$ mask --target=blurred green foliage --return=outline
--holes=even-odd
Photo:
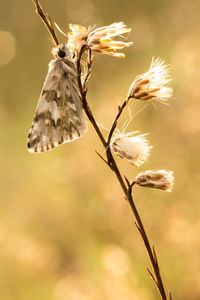
[[[9,0],[0,2],[0,122],[1,130],[0,165],[0,300],[7,300],[131,300],[160,299],[151,279],[144,268],[150,264],[138,232],[134,226],[134,219],[118,185],[114,177],[96,155],[94,150],[103,151],[90,124],[87,134],[81,139],[44,154],[32,155],[27,152],[26,141],[38,98],[47,70],[47,65],[51,58],[49,38],[47,31],[39,18],[31,1],[14,1]],[[199,118],[200,100],[200,20],[199,16],[200,6],[199,0],[185,1],[178,0],[164,1],[123,1],[73,0],[47,1],[43,0],[42,5],[52,18],[66,32],[70,22],[88,26],[99,26],[108,25],[115,21],[123,21],[133,30],[127,39],[135,42],[135,46],[125,49],[126,59],[120,59],[96,55],[89,87],[88,99],[99,123],[108,128],[117,110],[117,104],[123,100],[131,83],[135,76],[146,71],[149,67],[152,56],[161,57],[171,65],[175,94],[169,106],[155,103],[156,107],[142,103],[129,104],[134,118],[128,130],[139,130],[150,133],[149,138],[154,146],[150,160],[138,170],[166,168],[175,171],[176,183],[172,194],[136,187],[134,191],[135,201],[151,239],[156,247],[166,288],[171,288],[175,300],[200,300],[200,250],[199,191],[200,165],[199,145],[200,123]],[[134,178],[138,171],[134,167],[123,161],[119,161],[119,165],[129,178]],[[128,111],[120,125],[129,117]]]

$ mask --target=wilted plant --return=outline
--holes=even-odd
[[[146,134],[138,134],[138,132],[120,133],[117,129],[118,120],[129,103],[136,99],[144,101],[157,100],[164,103],[172,96],[172,88],[168,86],[171,80],[168,68],[161,59],[153,59],[149,70],[142,75],[137,76],[131,85],[127,96],[122,105],[118,106],[118,111],[110,127],[107,137],[104,136],[93,114],[86,98],[88,82],[91,74],[93,57],[93,53],[96,52],[117,57],[124,57],[124,53],[119,53],[116,51],[133,44],[129,42],[115,41],[113,38],[129,32],[131,29],[127,28],[125,24],[121,22],[116,23],[96,29],[86,28],[82,26],[70,24],[70,30],[72,31],[67,34],[68,40],[66,44],[61,44],[57,37],[52,23],[48,15],[45,15],[41,6],[37,0],[33,0],[36,6],[36,10],[44,22],[51,35],[52,41],[55,47],[53,50],[54,60],[50,63],[49,70],[40,98],[31,130],[29,134],[28,147],[30,152],[41,152],[49,150],[63,143],[72,141],[77,138],[81,137],[86,131],[87,127],[81,111],[84,110],[89,120],[93,126],[105,150],[105,157],[97,152],[99,156],[116,176],[125,196],[129,203],[136,220],[135,224],[142,238],[154,271],[148,271],[155,283],[163,300],[167,300],[165,289],[163,283],[155,250],[150,244],[140,216],[137,210],[132,194],[133,186],[136,184],[142,187],[154,188],[168,191],[172,190],[174,182],[173,172],[165,170],[149,170],[141,172],[132,180],[127,179],[127,176],[122,176],[114,157],[113,153],[137,167],[143,164],[150,154],[151,147],[148,142]],[[83,58],[83,53],[87,53],[87,59]],[[86,67],[82,70],[82,61]],[[172,299],[170,292],[169,299]]]

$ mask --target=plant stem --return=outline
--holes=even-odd
[[[77,68],[77,79],[82,101],[83,108],[87,116],[94,128],[102,144],[106,150],[107,162],[99,153],[99,155],[109,167],[115,174],[120,184],[125,196],[129,203],[136,220],[136,226],[140,233],[149,256],[152,266],[153,266],[154,274],[148,269],[147,269],[149,273],[153,279],[158,289],[163,300],[167,300],[167,299],[159,268],[158,262],[156,254],[154,247],[151,247],[149,240],[146,233],[142,222],[133,200],[132,193],[132,188],[135,183],[134,181],[131,185],[127,178],[126,180],[126,184],[123,178],[117,165],[110,149],[110,142],[115,129],[117,125],[117,122],[121,115],[129,100],[128,97],[119,108],[118,114],[116,116],[111,126],[108,136],[107,141],[104,137],[93,115],[86,98],[87,90],[86,86],[91,72],[91,68],[92,60],[91,50],[84,47],[82,47],[81,51],[77,53],[77,62],[76,60]],[[36,11],[38,15],[39,15],[49,31],[55,45],[58,46],[59,42],[54,29],[53,24],[49,16],[45,14],[38,0],[33,0],[36,7]],[[82,73],[81,68],[81,57],[85,50],[88,50],[88,54],[87,71],[83,84],[81,78]],[[169,300],[173,300],[170,292],[169,294]]]
[[[106,150],[107,161],[104,160],[110,168],[115,174],[120,184],[125,196],[129,203],[136,220],[136,226],[142,237],[144,244],[149,256],[154,271],[154,275],[150,270],[148,270],[156,285],[160,293],[160,295],[163,300],[167,300],[167,298],[165,290],[161,276],[156,254],[154,247],[151,247],[143,224],[134,202],[132,195],[132,189],[134,182],[131,185],[126,178],[127,186],[122,176],[115,160],[112,154],[109,146],[112,136],[117,125],[117,122],[121,115],[129,100],[129,98],[125,99],[123,103],[119,108],[119,110],[111,126],[108,136],[107,141],[105,139],[94,117],[87,101],[86,96],[87,91],[85,86],[83,86],[81,79],[81,59],[82,55],[85,50],[83,49],[79,53],[77,57],[77,70],[78,74],[77,77],[79,89],[82,97],[83,108],[87,116],[94,128],[101,141],[102,144]],[[86,74],[87,80],[89,75]],[[90,51],[89,57],[91,57],[91,53]],[[88,71],[91,72],[91,70]],[[172,300],[172,298],[169,299]]]
[[[87,92],[86,87],[83,88],[81,77],[82,72],[81,71],[81,57],[85,50],[83,47],[80,52],[80,53],[76,54],[78,55],[77,60],[77,79],[79,88],[81,95],[82,100],[83,108],[88,118],[92,124],[102,143],[104,147],[107,147],[107,145],[106,141],[103,136],[94,118],[91,110],[87,102],[86,98],[86,94]],[[91,58],[91,50],[88,51],[90,52],[89,54],[90,60]],[[86,79],[88,76],[89,75],[86,75]],[[90,72],[89,69],[88,72]],[[91,66],[91,61],[90,64]]]

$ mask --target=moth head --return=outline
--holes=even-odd
[[[59,47],[53,48],[52,53],[55,58],[59,60],[64,60],[70,57],[70,53],[66,45],[61,45],[63,44],[59,45],[57,46]]]

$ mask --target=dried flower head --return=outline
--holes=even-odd
[[[113,152],[119,157],[127,160],[133,165],[137,167],[138,167],[142,164],[147,160],[150,154],[150,150],[153,146],[149,146],[149,142],[146,137],[147,134],[144,134],[136,135],[137,132],[132,132],[130,133],[125,134],[119,133],[121,134],[115,134],[111,141],[110,147]]]
[[[143,100],[147,100],[156,99],[162,101],[166,101],[171,97],[173,93],[173,89],[171,87],[167,86],[170,81],[172,80],[169,75],[169,70],[168,66],[164,64],[164,61],[159,58],[155,59],[153,57],[152,62],[149,71],[141,75],[137,76],[133,83],[132,84],[129,91],[129,96],[133,98]]]
[[[163,170],[146,170],[148,171],[144,171],[138,174],[135,179],[136,184],[137,184],[141,186],[147,187],[161,189],[170,192],[172,191],[174,183],[174,180],[173,171]]]
[[[70,27],[71,32],[68,32],[68,41],[67,45],[68,49],[74,52],[77,50],[79,51],[81,48],[86,42],[88,38],[89,30],[86,29],[86,27],[76,24],[69,24],[69,29]]]
[[[119,23],[114,23],[108,26],[103,27],[92,30],[79,25],[74,25],[70,24],[70,28],[72,31],[68,33],[68,41],[67,46],[71,51],[75,52],[75,50],[80,50],[81,47],[84,46],[94,51],[118,57],[122,57],[126,56],[122,53],[116,53],[117,50],[122,48],[127,47],[133,44],[132,42],[113,41],[112,37],[126,33],[132,30],[126,26],[123,22],[117,22]]]

